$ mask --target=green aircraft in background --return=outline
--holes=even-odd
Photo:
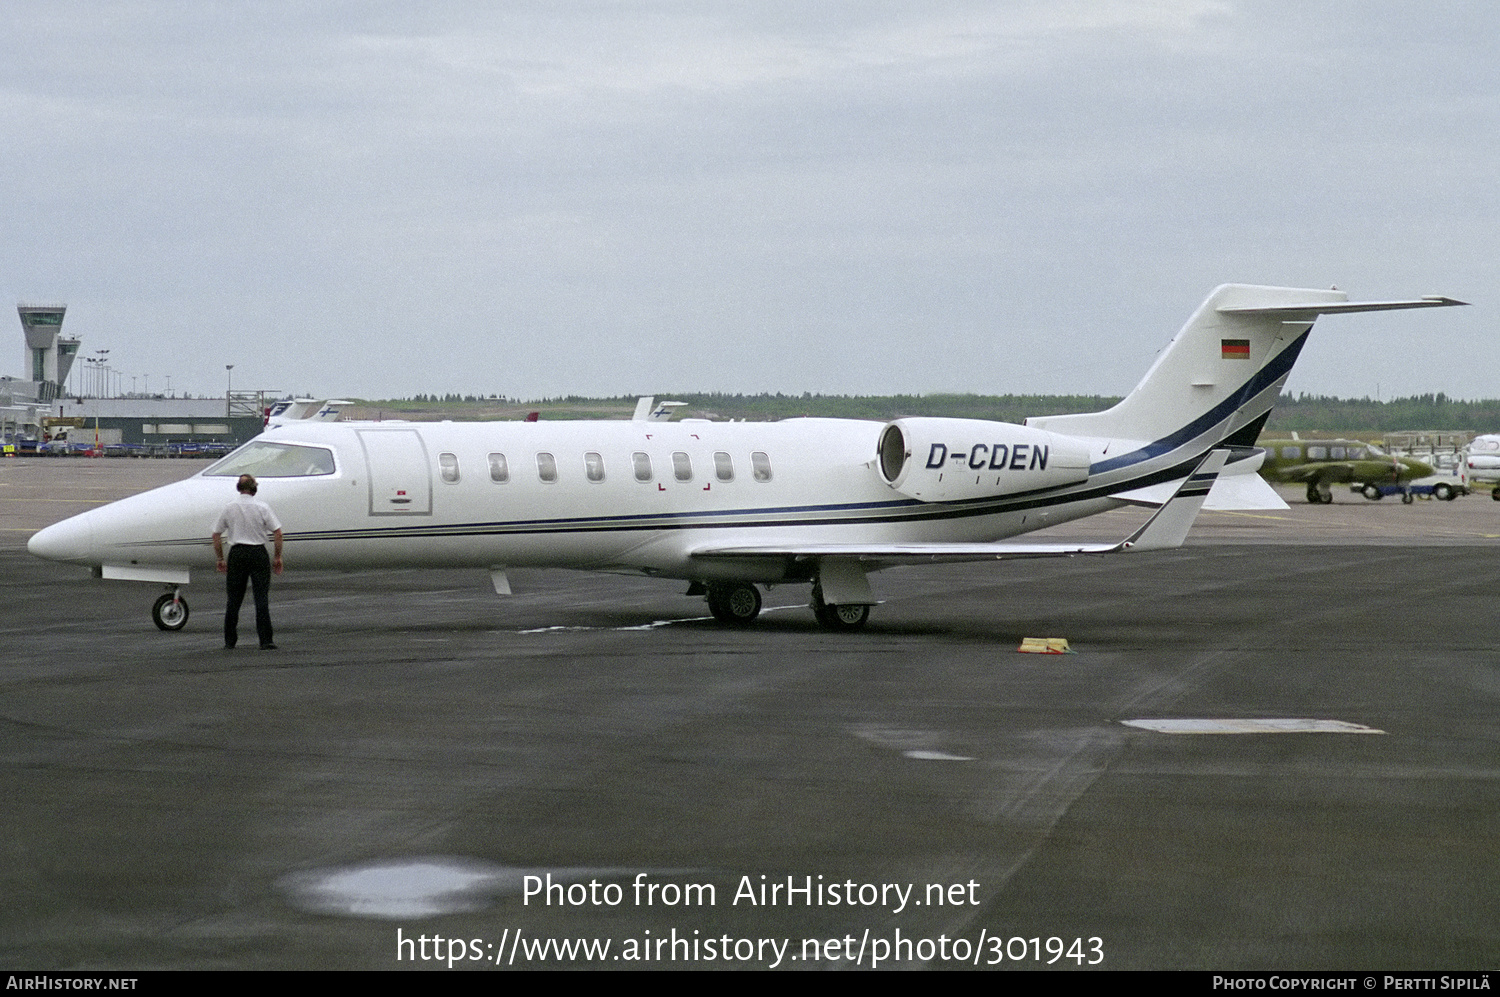
[[[1257,445],[1267,451],[1260,472],[1262,476],[1272,483],[1302,483],[1306,485],[1307,501],[1311,504],[1332,503],[1331,484],[1364,483],[1363,493],[1367,499],[1380,499],[1380,485],[1401,484],[1434,474],[1434,468],[1418,460],[1387,454],[1376,445],[1354,440],[1311,440],[1292,439],[1258,441]]]

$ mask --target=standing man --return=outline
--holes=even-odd
[[[280,522],[267,504],[255,497],[258,487],[256,480],[251,474],[242,474],[237,483],[238,496],[222,512],[213,528],[212,539],[217,562],[217,570],[227,575],[227,598],[224,626],[225,647],[230,650],[236,646],[239,611],[244,598],[247,581],[251,584],[256,607],[256,625],[261,650],[275,650],[268,603],[270,579],[273,571],[279,575],[283,569],[282,555],[283,537]],[[265,546],[268,540],[274,542],[274,560],[268,556]],[[222,547],[226,534],[231,545],[227,561]]]

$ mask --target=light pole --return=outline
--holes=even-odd
[[[232,376],[233,364],[226,364],[226,375],[227,379],[226,396],[226,419],[232,415]]]
[[[94,365],[97,375],[95,379],[97,392],[96,397],[102,398],[106,396],[108,391],[107,376],[104,371],[107,363],[109,349],[101,349],[95,351]]]

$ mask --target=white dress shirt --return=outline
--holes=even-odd
[[[212,532],[223,536],[230,545],[242,544],[263,546],[271,539],[274,532],[281,529],[281,524],[269,506],[264,502],[249,494],[240,493],[235,500],[228,504],[217,520]]]

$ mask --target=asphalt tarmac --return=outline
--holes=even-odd
[[[212,577],[188,589],[193,616],[182,633],[159,633],[147,616],[155,586],[102,582],[24,553],[30,531],[92,504],[198,471],[194,462],[31,460],[0,462],[0,563],[7,600],[1,639],[0,963],[10,969],[631,967],[670,968],[904,968],[1491,969],[1500,954],[1500,646],[1496,625],[1500,507],[1486,495],[1406,506],[1338,494],[1334,504],[1265,514],[1205,513],[1184,549],[1155,554],[893,570],[873,580],[880,605],[865,632],[834,636],[815,627],[804,586],[774,588],[755,627],[725,630],[673,582],[515,570],[513,598],[496,597],[484,572],[309,573],[290,564],[271,590],[279,651],[221,650],[222,589]],[[1134,721],[1195,720],[1279,732],[1165,733]],[[1120,511],[1060,531],[1123,536],[1139,514]],[[1017,654],[1023,637],[1067,637],[1072,655]],[[1308,731],[1292,721],[1336,721],[1348,726]]]

